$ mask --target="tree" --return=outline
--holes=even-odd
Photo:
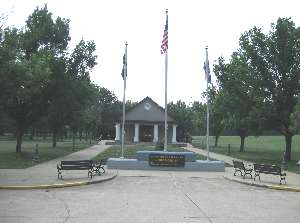
[[[65,57],[68,44],[70,40],[69,31],[69,20],[58,17],[54,20],[51,12],[49,12],[46,5],[42,8],[36,8],[32,14],[31,14],[26,22],[26,29],[24,45],[26,56],[29,57],[33,53],[38,51],[47,52],[51,55],[49,62],[49,68],[51,71],[49,78],[49,82],[46,89],[46,94],[48,103],[47,110],[47,118],[50,128],[53,133],[53,147],[57,146],[56,145],[57,133],[65,123],[65,120],[68,113],[66,110],[67,95],[73,93],[68,90],[68,80],[66,76],[66,59]]]
[[[290,117],[296,104],[300,91],[300,28],[295,26],[294,22],[289,18],[279,18],[276,24],[272,24],[270,33],[266,35],[261,32],[261,29],[255,27],[241,36],[240,41],[240,51],[246,59],[249,70],[252,76],[252,81],[247,83],[256,89],[257,99],[263,97],[264,108],[268,106],[268,124],[274,129],[278,131],[285,136],[286,146],[285,150],[286,160],[291,160],[291,150],[292,138],[295,133]]]
[[[58,17],[55,22],[46,5],[42,8],[36,8],[33,13],[29,16],[24,29],[5,29],[5,34],[1,35],[2,39],[0,43],[0,101],[4,111],[11,117],[14,122],[16,129],[17,142],[16,151],[21,152],[22,135],[27,128],[47,114],[49,123],[53,132],[53,145],[56,146],[56,136],[59,129],[66,123],[70,124],[73,130],[78,128],[78,124],[83,112],[89,104],[93,89],[89,77],[89,72],[96,65],[95,46],[93,41],[87,42],[81,40],[69,57],[67,50],[68,43],[70,39],[69,32],[69,20]]]
[[[118,121],[122,114],[122,104],[117,98],[114,93],[105,88],[101,87],[103,88],[99,88],[97,103],[98,106],[100,111],[99,114],[101,121],[98,126],[98,131],[99,135],[101,135],[106,138],[111,138],[113,137],[115,133],[114,128],[112,124]],[[133,103],[132,102],[128,102],[125,106],[127,110]]]
[[[81,40],[76,46],[70,56],[68,60],[67,66],[68,82],[68,86],[72,94],[69,95],[70,97],[68,101],[69,117],[68,123],[73,133],[73,143],[75,143],[75,135],[78,130],[81,126],[83,122],[83,117],[84,113],[90,104],[93,98],[94,88],[90,80],[89,74],[91,70],[96,64],[96,60],[97,56],[95,54],[96,44],[92,41],[87,41]]]
[[[206,104],[202,104],[201,102],[195,101],[190,105],[190,106],[192,117],[192,125],[193,125],[192,129],[193,131],[191,132],[195,135],[205,135],[206,133]]]
[[[45,106],[43,106],[47,101],[44,96],[45,96],[44,92],[48,82],[50,72],[48,64],[49,58],[49,54],[46,52],[36,52],[31,54],[30,57],[26,57],[25,51],[23,47],[24,41],[24,33],[20,30],[7,28],[5,31],[4,39],[1,43],[0,48],[0,72],[1,92],[0,100],[4,110],[14,122],[17,140],[16,152],[21,152],[22,137],[25,131],[33,122],[39,118],[44,111]]]
[[[258,132],[259,126],[257,118],[254,114],[256,113],[259,103],[256,99],[255,91],[256,91],[255,87],[248,83],[252,81],[251,73],[248,68],[245,57],[238,52],[232,54],[230,62],[226,65],[223,58],[219,58],[218,64],[214,66],[214,71],[218,79],[218,82],[220,86],[220,96],[216,109],[221,110],[223,110],[223,114],[220,115],[225,116],[223,124],[230,128],[235,129],[240,137],[241,138],[240,151],[244,151],[245,138],[252,132]]]
[[[47,9],[47,4],[41,9],[37,7],[27,20],[24,30],[11,29],[7,29],[2,44],[2,52],[9,54],[5,60],[10,67],[2,67],[3,77],[5,79],[8,87],[4,95],[10,99],[6,101],[5,107],[7,112],[15,122],[16,128],[17,144],[16,151],[21,152],[22,137],[25,130],[43,115],[46,113],[49,100],[46,94],[49,83],[51,73],[50,61],[55,57],[62,54],[65,49],[70,38],[68,34],[69,30],[68,21],[59,18],[53,23],[52,15]]]
[[[69,104],[73,93],[70,87],[70,78],[68,78],[66,71],[66,63],[65,58],[57,57],[53,57],[50,63],[50,65],[52,72],[50,77],[50,81],[47,90],[47,95],[49,99],[47,114],[47,119],[48,125],[52,133],[52,147],[56,147],[57,138],[59,130],[60,130],[67,124],[67,120],[69,115],[69,108],[68,104]]]
[[[68,45],[62,44],[55,45],[62,48],[55,51],[56,57],[53,58],[51,65],[53,72],[51,83],[49,87],[49,94],[51,98],[51,102],[49,108],[48,118],[53,134],[53,147],[56,147],[56,139],[58,131],[63,128],[64,125],[69,124],[73,132],[73,138],[75,141],[75,135],[77,131],[84,128],[89,131],[91,130],[91,110],[86,109],[91,104],[95,86],[91,84],[89,74],[91,70],[96,64],[95,45],[94,41],[87,41],[81,40],[76,46],[70,56],[66,55],[64,48]],[[68,35],[68,28],[64,28],[64,34]],[[70,39],[66,36],[62,39],[66,40],[65,43]],[[61,34],[59,38],[63,38]],[[60,19],[59,22],[64,21]]]
[[[177,137],[179,138],[180,142],[181,140],[186,141],[190,141],[190,139],[192,131],[193,126],[192,121],[192,117],[190,108],[185,103],[185,102],[178,100],[175,105],[173,102],[172,102],[168,104],[168,110],[171,116],[175,119],[178,124]]]
[[[24,37],[24,47],[27,58],[32,54],[39,51],[46,51],[50,52],[54,56],[60,55],[64,55],[70,40],[69,31],[69,20],[58,17],[54,22],[52,13],[48,11],[46,3],[43,8],[37,7],[34,11],[28,18],[26,22]]]

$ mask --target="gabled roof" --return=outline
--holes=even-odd
[[[165,110],[155,102],[149,97],[146,97],[132,108],[126,112],[125,117],[125,121],[128,122],[135,122],[133,121],[140,122],[154,122],[152,123],[164,122],[165,118]],[[170,124],[170,122],[174,122],[174,120],[169,114],[167,120]],[[119,119],[122,120],[122,117]]]

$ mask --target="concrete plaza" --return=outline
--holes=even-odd
[[[0,190],[0,222],[7,223],[47,222],[55,223],[66,222],[70,223],[117,222],[154,222],[169,223],[180,222],[227,223],[254,222],[261,223],[270,222],[274,223],[278,222],[299,222],[300,214],[299,210],[300,198],[299,193],[267,189],[240,184],[224,179],[222,173],[195,172],[143,171],[124,171],[119,171],[118,177],[111,181],[79,187],[71,187],[60,189],[28,190]]]

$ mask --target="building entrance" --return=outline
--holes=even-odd
[[[140,137],[140,141],[143,142],[153,142],[153,126],[140,126],[140,131],[139,133]]]

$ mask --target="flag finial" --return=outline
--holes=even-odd
[[[166,14],[168,14],[168,9],[166,9]]]
[[[208,46],[206,46],[205,49],[208,50]]]

